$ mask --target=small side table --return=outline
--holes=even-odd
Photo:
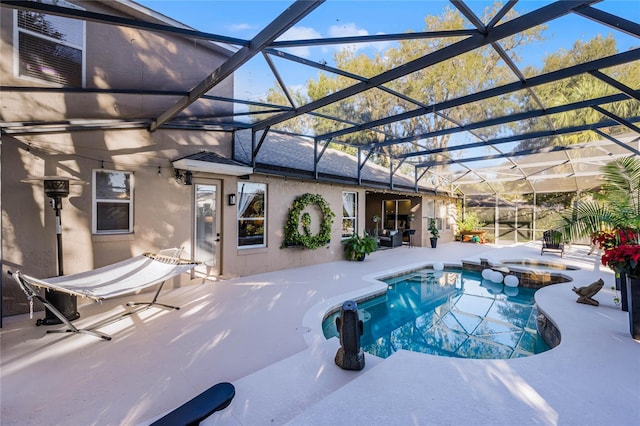
[[[407,229],[404,231],[404,235],[407,236],[408,236],[409,242],[408,244],[409,248],[413,247],[413,238],[415,234],[416,230],[414,229]]]

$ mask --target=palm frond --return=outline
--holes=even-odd
[[[630,156],[617,159],[608,163],[602,167],[604,181],[603,188],[610,203],[616,208],[627,210],[631,210],[633,215],[640,215],[640,159],[636,156]]]
[[[560,227],[566,238],[574,240],[590,236],[596,232],[604,230],[610,230],[617,226],[618,220],[616,213],[610,210],[608,205],[591,200],[579,202],[571,209],[561,214],[562,220]]]

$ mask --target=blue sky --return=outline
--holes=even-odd
[[[442,0],[377,1],[373,0],[328,0],[286,33],[281,39],[295,39],[395,33],[424,30],[424,16],[428,14],[439,14],[450,2]],[[236,0],[188,0],[184,1],[166,0],[138,0],[141,4],[198,30],[244,39],[250,39],[289,6],[293,1],[266,0],[262,1]],[[524,64],[542,66],[542,57],[560,48],[569,49],[577,39],[587,40],[599,33],[605,35],[611,33],[616,37],[619,50],[640,46],[640,40],[578,16],[570,15],[549,24],[545,42],[528,47],[521,52]],[[275,79],[267,69],[264,60],[260,55],[236,72],[236,97],[244,99],[256,99],[275,83]],[[622,16],[631,21],[640,22],[640,0],[604,0],[593,7]],[[316,71],[303,70],[293,65],[286,65],[280,70],[288,85],[301,88],[305,81],[315,77]],[[334,52],[339,46],[298,49],[290,53],[317,61],[325,61],[331,65]],[[534,0],[523,0],[516,5],[515,10],[522,14],[551,2]],[[476,14],[481,16],[483,9],[492,3],[487,1],[469,0],[467,4]],[[380,43],[374,46],[358,46],[366,52],[372,52],[388,46]]]

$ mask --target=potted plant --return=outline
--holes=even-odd
[[[484,243],[484,236],[485,232],[480,229],[485,226],[485,225],[478,214],[475,212],[466,212],[463,219],[461,218],[456,220],[456,224],[458,239],[463,242],[469,237],[469,241]]]
[[[619,244],[611,248],[605,250],[601,260],[602,264],[608,266],[617,273],[625,275],[625,287],[621,288],[623,299],[626,302],[629,319],[630,334],[635,340],[640,340],[640,233],[636,230],[624,230],[617,233]]]
[[[356,233],[344,241],[346,259],[353,260],[363,261],[366,255],[371,253],[377,250],[377,243],[376,239],[366,234],[366,233],[360,236]]]
[[[429,230],[431,234],[430,241],[432,249],[437,247],[437,241],[439,237],[439,231],[437,227],[436,226],[436,222],[434,218],[433,218],[431,219],[430,220],[428,230]]]
[[[579,203],[564,216],[564,232],[570,239],[591,236],[593,244],[603,249],[602,264],[610,267],[616,274],[625,277],[621,284],[622,307],[628,309],[630,330],[634,339],[640,339],[640,268],[638,264],[640,257],[640,158],[633,156],[615,159],[602,167],[603,184],[600,192],[593,192],[591,200],[583,200]]]

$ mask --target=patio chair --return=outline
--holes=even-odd
[[[558,231],[554,230],[546,230],[543,234],[541,256],[543,255],[545,251],[556,252],[560,252],[561,257],[563,257],[564,251],[564,245],[562,241],[563,237],[562,233]]]
[[[403,237],[402,233],[396,230],[392,230],[384,229],[382,233],[379,237],[379,241],[381,246],[389,247],[394,248],[402,245],[402,241]]]

